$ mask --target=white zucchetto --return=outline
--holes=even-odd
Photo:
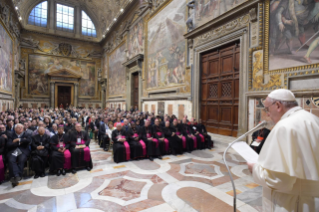
[[[294,94],[289,90],[285,89],[279,89],[272,91],[268,96],[268,97],[276,100],[287,101],[296,101]]]

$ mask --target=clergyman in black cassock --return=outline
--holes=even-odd
[[[212,149],[210,148],[214,147],[214,145],[210,135],[208,135],[206,128],[201,122],[201,119],[199,119],[197,124],[197,128],[199,132],[203,135],[204,135],[207,148]]]
[[[18,123],[15,127],[15,131],[11,133],[8,137],[7,148],[7,158],[9,170],[10,180],[11,181],[13,186],[16,186],[21,179],[22,179],[23,173],[24,165],[30,153],[29,144],[30,146],[31,141],[31,137],[23,132],[23,125]]]
[[[148,155],[150,160],[153,161],[153,157],[157,157],[160,159],[162,159],[161,154],[159,147],[159,142],[156,138],[152,127],[150,126],[150,122],[149,120],[145,120],[145,126],[140,128],[141,131],[140,131],[142,138],[146,145],[147,149],[147,155]]]
[[[42,126],[38,128],[38,134],[33,136],[32,139],[31,147],[32,151],[32,156],[31,165],[32,169],[35,173],[34,179],[35,177],[35,179],[39,177],[39,176],[44,177],[45,175],[45,170],[47,163],[47,162],[49,155],[50,142],[50,138],[51,137],[46,134],[45,135],[45,130]]]
[[[169,142],[172,152],[173,155],[180,154],[184,153],[183,152],[183,140],[176,135],[176,130],[172,127],[171,126],[169,121],[166,121],[165,124],[165,128],[164,126],[163,131],[165,138],[169,140]]]
[[[190,123],[189,127],[192,134],[193,135],[196,137],[197,141],[197,148],[200,149],[204,149],[206,148],[206,144],[204,135],[201,134],[198,129],[194,122],[194,121],[193,117],[190,122]]]
[[[116,126],[116,128],[112,133],[113,146],[114,162],[118,163],[130,160],[130,147],[128,141],[127,143],[128,139],[126,132],[122,129],[122,126],[119,122]]]
[[[70,147],[69,147],[71,154],[72,169],[72,173],[76,173],[76,169],[85,168],[89,171],[91,170],[93,166],[91,158],[89,146],[90,144],[90,139],[88,135],[85,131],[82,131],[82,127],[81,124],[77,123],[76,125],[75,123],[75,130],[72,131],[68,133],[69,135]]]
[[[129,143],[131,150],[131,158],[133,159],[142,158],[146,156],[146,145],[142,138],[140,131],[137,127],[135,123],[131,123],[131,126],[128,131],[127,135],[129,139]]]
[[[197,140],[195,136],[195,138],[191,135],[191,131],[188,124],[186,122],[186,118],[185,121],[181,124],[180,125],[181,131],[183,136],[185,136],[187,143],[187,148],[188,152],[190,152],[196,149],[197,149]]]
[[[58,133],[52,137],[51,137],[50,141],[51,151],[51,155],[50,172],[57,171],[57,176],[60,176],[61,174],[65,175],[66,173],[65,169],[66,170],[71,169],[71,154],[69,150],[69,145],[70,147],[69,140],[67,134],[64,134],[64,127],[63,125],[59,125],[58,129]]]
[[[165,138],[164,135],[162,127],[160,126],[159,119],[155,119],[153,129],[154,135],[157,140],[158,138],[159,144],[161,155],[164,155],[169,153],[169,143],[168,139]]]

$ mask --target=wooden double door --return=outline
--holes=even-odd
[[[57,97],[58,101],[58,107],[60,107],[61,103],[65,109],[67,104],[69,107],[71,103],[71,86],[58,86],[58,99]]]
[[[240,44],[239,43],[233,43],[206,53],[201,55],[201,99],[200,116],[208,131],[212,133],[236,137],[238,130],[238,115],[239,93],[239,72],[240,50]]]

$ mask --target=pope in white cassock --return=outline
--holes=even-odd
[[[290,90],[280,89],[270,93],[264,102],[264,106],[268,116],[274,121],[275,125],[267,138],[258,158],[258,163],[254,164],[248,163],[249,170],[251,171],[255,182],[263,186],[263,211],[268,212],[319,212],[319,118],[299,107],[294,95]]]

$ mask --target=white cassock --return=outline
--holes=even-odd
[[[280,120],[275,126],[267,138],[259,156],[258,162],[253,166],[253,177],[255,182],[263,186],[263,211],[268,212],[319,212],[319,118],[299,107],[294,107],[285,113]]]

